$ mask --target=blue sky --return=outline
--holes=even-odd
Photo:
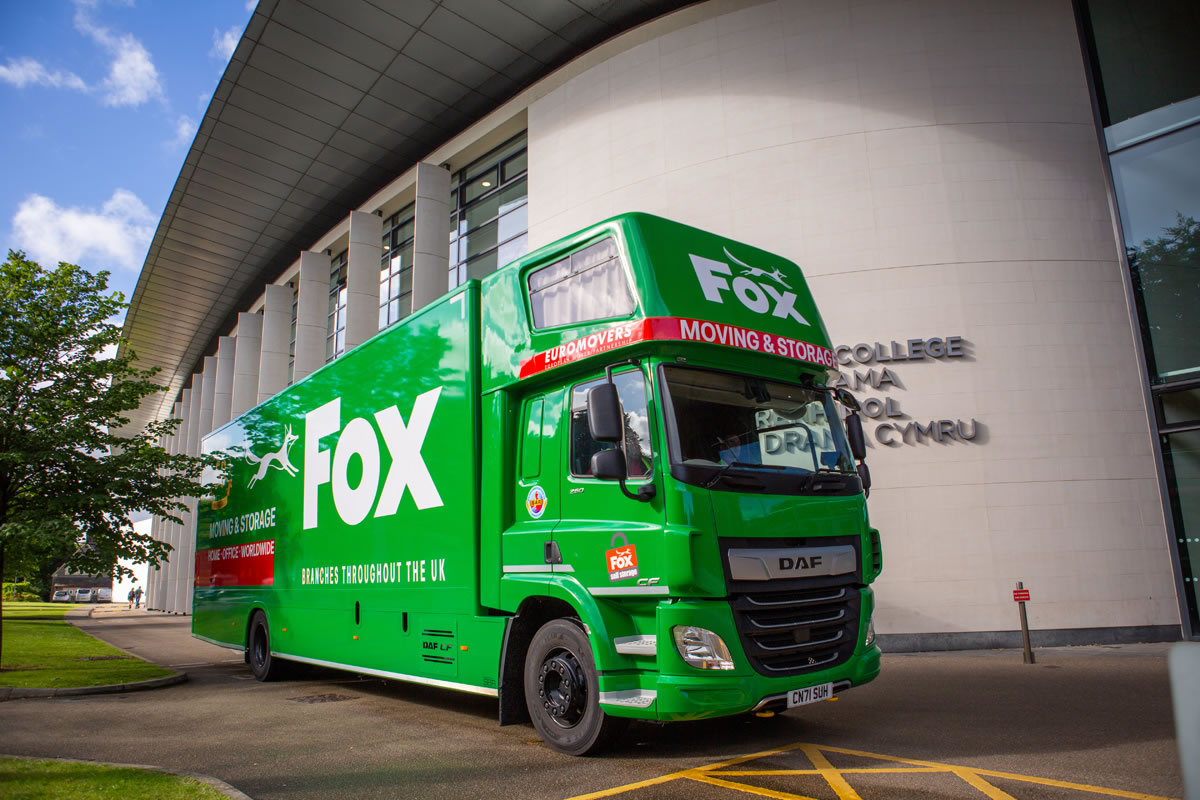
[[[231,53],[252,13],[256,0],[40,0],[32,3],[4,1],[0,16],[0,136],[5,191],[0,198],[0,225],[6,248],[21,249],[47,267],[61,260],[77,263],[94,272],[104,268],[112,272],[111,287],[131,295],[155,229],[192,140]]]

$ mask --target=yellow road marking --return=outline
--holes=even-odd
[[[991,800],[1016,800],[1011,795],[999,789],[986,781],[977,774],[967,769],[960,768],[951,770],[951,772],[973,787],[977,789],[987,796]]]
[[[746,793],[771,798],[775,800],[817,800],[819,799],[803,795],[799,795],[720,779],[710,775],[700,774],[688,775],[689,779],[699,782],[720,787],[727,788]]]
[[[1013,800],[1012,796],[986,781],[984,776],[1133,800],[1173,800],[1160,796],[987,769],[878,754],[852,749],[803,743],[795,743],[653,778],[574,797],[568,800],[596,800],[629,792],[637,789],[684,779],[778,800],[816,800],[807,796],[730,781],[723,778],[763,776],[821,776],[842,800],[862,800],[846,779],[847,775],[874,774],[948,773],[956,776],[991,800]],[[814,766],[810,769],[730,769],[752,761],[797,750],[801,751]],[[873,768],[835,768],[825,755],[836,753],[908,765]]]
[[[822,775],[833,790],[837,793],[839,800],[863,800],[849,784],[842,775],[820,751],[816,745],[808,744],[801,744],[800,748]]]
[[[706,774],[731,777],[746,776],[822,775],[822,771],[817,769],[804,769],[788,770],[782,769],[760,770],[723,770],[716,772],[705,769]],[[942,773],[951,771],[947,768],[933,767],[913,767],[909,768],[846,768],[836,770],[842,774],[882,774],[905,773]]]
[[[827,746],[820,748],[826,751],[909,764],[918,766],[939,768],[944,771],[956,772],[958,770],[968,771],[980,776],[997,777],[1012,780],[1117,797],[1127,798],[1131,800],[1174,800],[1160,796],[1122,790],[1023,775],[994,770],[938,763],[877,754],[845,748]]]

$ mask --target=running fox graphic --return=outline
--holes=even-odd
[[[260,458],[247,448],[246,460],[250,463],[259,465],[257,472],[251,479],[247,487],[251,488],[260,480],[265,477],[271,467],[284,470],[290,477],[298,474],[298,470],[290,464],[289,455],[290,448],[298,439],[298,435],[293,434],[290,425],[285,428],[284,442],[278,451],[272,452]]]

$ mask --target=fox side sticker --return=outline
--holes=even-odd
[[[634,545],[630,544],[624,534],[614,534],[611,544],[611,548],[606,553],[606,562],[610,581],[616,581],[637,577],[639,573],[638,568],[636,549]],[[620,547],[615,547],[618,539],[626,543]]]

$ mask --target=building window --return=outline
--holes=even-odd
[[[347,297],[347,275],[348,249],[333,257],[331,267],[327,328],[326,363],[345,353],[345,340]]]
[[[1200,326],[1195,315],[1200,305],[1200,169],[1200,124],[1192,124],[1111,153],[1110,158],[1129,266],[1132,270],[1151,374],[1151,383],[1167,383],[1200,377]],[[1191,103],[1194,111],[1200,112],[1200,97]]]
[[[412,309],[413,250],[414,228],[414,204],[410,204],[384,221],[383,228],[379,291],[379,315],[378,328],[382,330],[410,314]]]
[[[527,136],[523,132],[455,174],[452,180],[448,288],[452,289],[470,279],[481,278],[525,254],[528,249],[527,181]]]

